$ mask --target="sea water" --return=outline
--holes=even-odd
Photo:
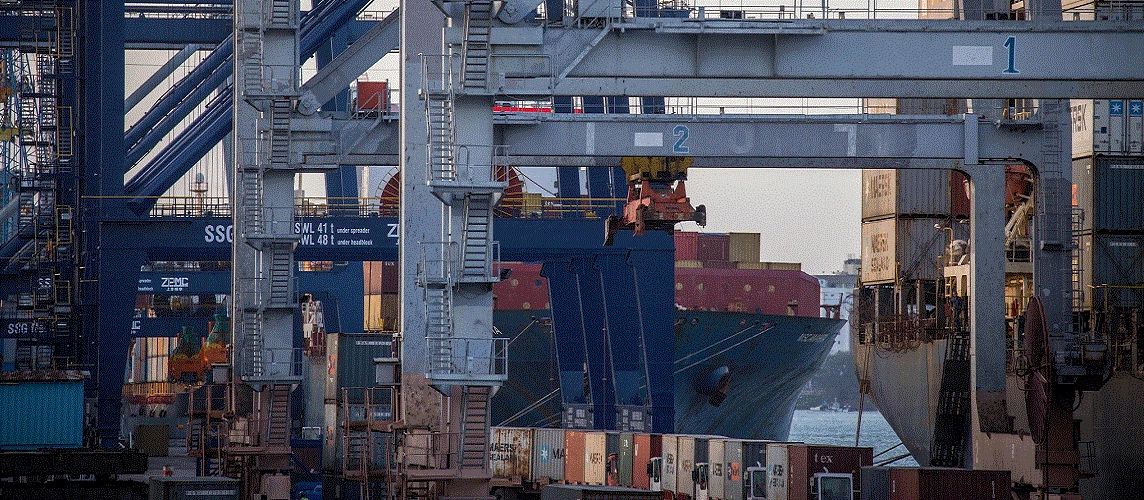
[[[793,417],[789,440],[815,444],[854,446],[859,413],[830,411],[796,410]],[[892,447],[897,447],[875,458],[875,463],[907,453],[905,446],[897,446],[901,442],[883,416],[875,411],[865,411],[862,416],[861,436],[858,442],[859,446],[873,447],[875,456]],[[918,464],[912,457],[908,456],[888,465],[915,468]]]

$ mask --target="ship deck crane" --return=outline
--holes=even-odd
[[[611,216],[606,220],[605,235],[605,245],[612,245],[616,231],[623,229],[632,229],[637,236],[642,235],[648,230],[664,230],[671,234],[675,225],[682,222],[695,222],[701,226],[706,226],[706,210],[704,205],[692,206],[685,187],[687,170],[693,160],[685,157],[626,157],[621,159],[621,165],[628,177],[628,191],[622,217]]]

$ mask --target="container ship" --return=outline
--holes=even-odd
[[[991,450],[967,448],[970,420],[957,412],[957,402],[970,393],[968,315],[968,235],[969,199],[966,181],[959,173],[870,170],[863,172],[862,266],[852,320],[851,341],[855,351],[855,370],[862,385],[919,464],[977,468]],[[1083,498],[1144,498],[1144,479],[1136,472],[1144,466],[1144,417],[1135,409],[1144,393],[1144,357],[1139,346],[1144,339],[1144,252],[1144,212],[1139,205],[1144,193],[1144,162],[1139,111],[1143,101],[1073,101],[1073,329],[1106,347],[1111,370],[1102,388],[1074,396],[1072,418],[1076,418],[1075,472]],[[1014,453],[1013,482],[1034,489],[1041,471],[1032,441],[1047,409],[1027,392],[1029,375],[1036,371],[1026,308],[1034,295],[1032,230],[1035,224],[1036,179],[1027,167],[1015,164],[1006,169],[1006,240],[1005,285],[1007,352],[1006,363],[1013,446],[1005,445],[1004,456]],[[1138,115],[1127,116],[1133,102]]]
[[[759,262],[759,235],[755,233],[711,234],[676,232],[675,308],[674,335],[649,335],[647,349],[658,349],[673,343],[675,426],[678,433],[722,435],[735,438],[784,440],[788,437],[795,400],[800,389],[825,359],[845,320],[819,317],[820,301],[818,280],[801,271],[799,263]],[[553,340],[555,331],[548,286],[541,263],[501,263],[511,277],[494,286],[494,322],[499,331],[510,339],[509,378],[493,399],[492,422],[498,425],[533,426],[559,426],[565,409],[559,387],[558,351]],[[396,327],[396,265],[389,262],[367,266],[367,289],[367,329],[390,329]]]

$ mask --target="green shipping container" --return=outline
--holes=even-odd
[[[633,471],[634,437],[632,433],[621,433],[619,436],[619,450],[617,462],[618,466],[619,486],[632,487]]]
[[[43,448],[80,448],[83,443],[83,375],[77,371],[26,371],[22,372],[0,372],[0,450],[29,450]]]

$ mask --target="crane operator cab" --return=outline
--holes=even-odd
[[[746,500],[761,500],[766,499],[767,491],[768,472],[766,467],[748,467],[746,473],[746,480],[745,489],[747,493]]]
[[[662,491],[662,457],[653,457],[647,465],[647,472],[649,477],[650,491]]]
[[[708,484],[709,478],[709,463],[698,463],[692,471],[693,489],[692,499],[696,500],[708,500],[709,496]]]

